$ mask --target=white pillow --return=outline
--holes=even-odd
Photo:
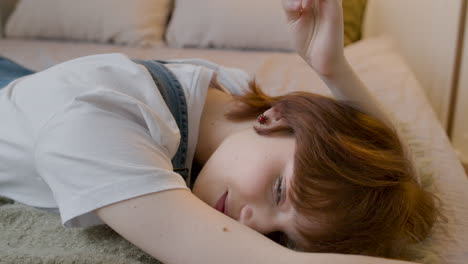
[[[293,47],[289,35],[286,22],[286,18],[280,0],[234,0],[230,1],[210,0],[176,0],[175,7],[166,35],[166,40],[170,47],[202,47],[233,48],[240,49],[244,48],[255,49],[285,50],[292,51]]]
[[[6,26],[6,37],[58,39],[106,42],[136,46],[150,46],[162,42],[167,19],[171,8],[172,0],[53,0],[20,0],[15,10],[9,19]]]

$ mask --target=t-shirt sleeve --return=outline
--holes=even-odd
[[[202,59],[195,58],[191,59],[177,59],[169,60],[167,61],[179,63],[184,63],[203,66],[213,70],[217,73],[217,79],[218,83],[222,85],[223,90],[228,93],[236,95],[241,95],[249,90],[248,83],[251,79],[252,80],[254,75],[250,74],[243,70],[239,68],[231,67],[227,67],[213,62],[208,60]]]
[[[103,90],[92,92],[76,98],[61,111],[57,112],[42,128],[38,133],[34,154],[36,169],[39,174],[49,186],[57,203],[63,224],[67,227],[85,227],[104,223],[92,211],[110,204],[147,194],[172,189],[188,189],[184,180],[180,175],[172,171],[170,148],[177,147],[180,137],[178,129],[171,123],[160,117],[157,113],[143,104],[123,94],[109,90]]]

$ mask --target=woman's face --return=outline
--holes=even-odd
[[[295,137],[277,134],[265,136],[259,135],[251,128],[236,133],[227,138],[223,142],[212,155],[200,172],[193,188],[193,193],[202,200],[211,206],[216,208],[228,216],[264,234],[279,231],[290,235],[294,233],[292,221],[295,216],[295,212],[290,201],[287,197],[287,193],[293,172],[295,144]]]

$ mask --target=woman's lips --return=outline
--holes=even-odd
[[[216,203],[214,208],[219,211],[223,213],[225,213],[225,203],[228,192],[227,190],[219,199]]]

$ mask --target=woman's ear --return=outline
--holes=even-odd
[[[275,131],[281,130],[283,128],[287,127],[288,125],[285,118],[283,117],[281,112],[277,107],[273,106],[257,117],[257,120],[254,126],[254,129],[260,134],[265,134],[261,132],[263,132],[267,131],[267,130],[272,132]]]

